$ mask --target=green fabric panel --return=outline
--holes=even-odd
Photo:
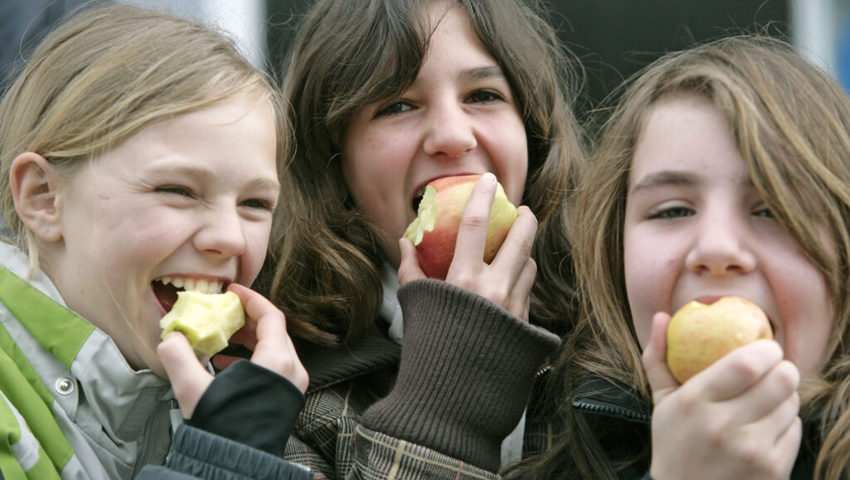
[[[50,407],[54,401],[36,374],[36,381],[34,385],[30,383],[13,360],[8,356],[5,346],[10,339],[6,330],[0,327],[0,343],[5,347],[0,353],[0,390],[16,408],[39,443],[49,459],[51,466],[50,470],[61,470],[73,456],[74,452],[55,420]],[[4,402],[0,402],[0,426],[5,430],[7,422],[11,421],[18,428],[16,420]],[[26,367],[32,372],[32,367],[26,362]],[[43,394],[49,397],[46,401],[42,398]]]
[[[18,421],[4,399],[0,403],[0,469],[1,477],[7,480],[17,479],[50,480],[61,478],[60,474],[51,462],[42,447],[38,446],[38,458],[35,464],[28,470],[24,472],[22,467],[12,452],[12,445],[18,443],[22,435]]]
[[[69,369],[73,361],[83,344],[94,329],[93,325],[65,307],[59,304],[4,267],[0,267],[0,300],[43,346],[55,356]]]
[[[5,444],[0,444],[0,472],[5,480],[26,480],[26,476],[17,462],[15,458]]]
[[[24,473],[11,451],[11,446],[19,441],[21,435],[18,423],[12,412],[9,408],[5,400],[0,400],[0,472],[5,480],[22,480],[26,478]]]

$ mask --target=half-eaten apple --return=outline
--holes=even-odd
[[[179,331],[183,333],[199,357],[210,357],[226,347],[229,339],[245,322],[243,307],[237,294],[230,291],[223,293],[211,294],[194,291],[179,291],[177,300],[171,310],[161,318],[160,325],[163,330],[162,338],[172,331]]]
[[[445,177],[440,178],[429,183],[418,206],[418,215],[407,228],[404,234],[416,247],[420,268],[430,278],[445,279],[453,258],[458,232],[465,207],[471,196],[474,187],[481,175],[475,174]],[[492,261],[507,235],[518,215],[516,208],[507,197],[501,184],[497,184],[497,190],[490,210],[485,250],[483,260],[488,263]]]
[[[724,296],[709,304],[692,301],[683,306],[672,316],[667,329],[667,343],[666,362],[671,373],[681,384],[733,350],[759,339],[773,339],[772,327],[764,311],[754,303],[738,296]]]

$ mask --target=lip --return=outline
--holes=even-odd
[[[732,294],[722,294],[718,295],[702,295],[695,298],[692,300],[708,305],[712,304],[721,298],[726,296],[730,296]]]

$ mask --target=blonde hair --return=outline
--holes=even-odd
[[[154,11],[123,5],[106,5],[84,9],[56,28],[41,42],[6,93],[0,105],[0,192],[3,210],[15,242],[29,255],[32,269],[38,265],[38,254],[33,236],[16,214],[9,182],[10,164],[18,154],[29,151],[42,155],[64,175],[70,176],[88,159],[119,144],[153,121],[198,109],[234,95],[261,92],[274,111],[277,123],[279,170],[288,149],[288,127],[282,112],[280,96],[272,80],[245,59],[230,40],[208,27]]]
[[[274,271],[269,279],[269,296],[292,318],[300,318],[313,326],[299,335],[314,342],[329,343],[356,339],[373,325],[381,302],[380,268],[383,257],[373,232],[352,201],[342,175],[339,159],[341,140],[353,115],[367,105],[403,92],[415,80],[428,47],[431,30],[422,14],[431,0],[326,0],[316,2],[300,26],[284,83],[295,133],[295,154],[283,175],[282,223],[273,242]],[[581,131],[571,109],[576,77],[573,64],[537,2],[498,0],[453,0],[469,17],[477,35],[502,68],[517,97],[528,139],[529,169],[523,202],[537,215],[539,226],[533,254],[539,269],[532,296],[531,315],[533,322],[562,335],[571,328],[575,303],[569,241],[567,196],[573,191],[585,153]]]
[[[582,313],[574,334],[558,362],[571,379],[561,412],[567,420],[567,437],[537,466],[550,473],[566,466],[587,478],[616,478],[616,470],[626,465],[609,461],[585,423],[570,407],[573,391],[584,378],[596,375],[638,391],[648,403],[651,398],[627,301],[623,262],[623,231],[627,186],[632,157],[649,112],[660,98],[680,92],[707,97],[722,113],[730,125],[753,182],[772,212],[826,279],[835,314],[833,334],[825,352],[822,375],[803,389],[803,415],[821,412],[821,445],[816,464],[816,478],[838,479],[850,474],[850,299],[848,295],[850,272],[850,155],[850,100],[844,90],[829,76],[803,60],[784,41],[760,36],[735,36],[664,56],[643,70],[626,89],[608,120],[604,123],[592,163],[577,194],[575,220],[575,258]],[[631,461],[649,461],[648,443]],[[826,228],[828,240],[818,236]]]

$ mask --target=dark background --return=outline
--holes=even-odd
[[[551,19],[563,41],[584,65],[585,84],[575,108],[580,119],[621,81],[664,52],[688,47],[694,43],[733,33],[763,31],[786,38],[790,33],[787,0],[542,0],[551,9]],[[26,57],[30,49],[52,24],[86,0],[0,0],[0,76],[6,77],[12,64]],[[271,65],[278,75],[300,14],[305,11],[311,0],[266,0],[269,19],[268,43]],[[4,222],[0,218],[0,234],[6,233]]]
[[[580,114],[591,108],[627,76],[633,73],[665,51],[686,48],[694,43],[734,33],[762,31],[785,38],[790,34],[787,0],[549,0],[543,2],[550,7],[552,22],[566,46],[580,59],[585,71],[585,82],[581,100],[576,107]],[[268,10],[271,25],[269,29],[269,53],[273,64],[279,67],[282,63],[285,49],[292,37],[292,28],[310,0],[267,0]]]
[[[540,0],[551,10],[551,19],[564,43],[579,59],[584,68],[585,83],[577,109],[579,113],[592,107],[625,78],[665,51],[685,48],[697,42],[733,33],[767,30],[770,34],[786,37],[789,33],[788,0]],[[15,56],[20,59],[53,22],[86,0],[0,0],[0,74],[8,73],[8,66]],[[308,0],[266,0],[269,20],[268,43],[271,64],[278,74],[299,17],[312,1]]]

